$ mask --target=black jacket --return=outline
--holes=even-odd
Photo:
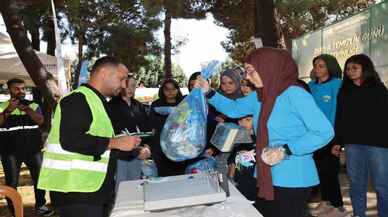
[[[144,105],[135,99],[131,99],[130,105],[120,97],[115,97],[108,103],[109,111],[109,115],[116,134],[120,134],[127,129],[130,133],[137,131],[136,125],[141,132],[147,132],[151,131],[151,127],[149,125],[148,115],[146,109]],[[124,160],[131,160],[139,155],[137,149],[136,150],[129,152],[115,150],[112,152],[113,156],[119,159]],[[142,138],[142,144],[150,144],[150,138]]]
[[[388,93],[387,88],[382,84],[371,86],[361,86],[351,85],[348,87],[341,89],[338,96],[336,119],[335,128],[336,133],[335,142],[340,145],[349,144],[358,144],[375,146],[388,148],[388,135],[387,131],[388,117]]]

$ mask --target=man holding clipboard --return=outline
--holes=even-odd
[[[140,144],[141,140],[138,136],[125,136],[115,137],[113,127],[107,112],[107,103],[106,98],[118,95],[121,89],[125,87],[128,74],[124,71],[120,70],[118,61],[110,57],[103,57],[98,59],[92,68],[89,82],[81,86],[60,100],[55,111],[51,130],[48,139],[47,149],[44,154],[44,158],[38,182],[38,188],[50,191],[51,202],[61,217],[108,217],[110,206],[113,202],[114,178],[114,160],[110,156],[110,150],[116,149],[130,152]]]

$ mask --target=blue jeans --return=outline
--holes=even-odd
[[[115,189],[117,193],[119,183],[123,181],[136,180],[141,178],[141,171],[142,161],[136,158],[129,161],[123,160],[117,160],[117,166],[116,181],[116,185]]]
[[[372,183],[377,195],[377,206],[379,217],[388,217],[388,148],[382,148],[365,145],[353,144],[348,144],[346,147],[346,157],[347,171],[350,181],[350,195],[355,216],[366,217],[366,213],[367,199],[366,195],[368,187],[368,176],[370,175]]]

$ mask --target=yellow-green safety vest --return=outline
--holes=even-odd
[[[48,144],[43,156],[43,162],[38,181],[38,188],[51,191],[64,192],[94,192],[99,190],[104,181],[108,166],[110,150],[106,150],[99,161],[94,161],[94,157],[64,150],[60,144],[60,132],[61,110],[59,102],[54,115],[51,131],[48,138]],[[93,136],[112,138],[114,135],[112,124],[104,107],[103,103],[92,89],[82,86],[72,92],[80,93],[84,95],[91,111],[92,115],[92,122],[87,133]]]
[[[6,132],[4,133],[24,130],[30,130],[34,129],[38,130],[39,129],[39,125],[34,122],[31,118],[25,119],[20,119],[20,117],[24,116],[28,116],[25,112],[17,108],[11,112],[10,115],[14,116],[19,117],[18,119],[14,119],[8,120],[1,126],[0,127],[0,132]],[[0,103],[0,112],[4,112],[7,107],[8,107],[9,103],[9,101],[5,101],[7,102]],[[37,103],[32,102],[27,105],[34,111],[36,111],[39,106]]]

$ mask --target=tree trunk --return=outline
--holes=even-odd
[[[30,32],[31,36],[32,45],[33,49],[37,50],[35,51],[40,51],[40,37],[39,30],[39,26],[36,22],[36,25],[31,28],[29,32]]]
[[[275,16],[275,8],[273,0],[255,0],[255,38],[261,38],[264,46],[271,47],[279,47],[281,43],[279,42],[281,41],[279,25]]]
[[[78,37],[79,42],[78,43],[78,62],[76,70],[74,73],[73,82],[73,89],[76,89],[78,87],[80,75],[82,65],[83,57],[83,48],[82,50],[83,44],[83,39],[84,35],[83,34],[79,34]]]
[[[31,43],[28,38],[26,31],[17,13],[17,6],[14,0],[3,0],[0,6],[0,11],[4,20],[6,27],[16,51],[19,57],[30,76],[37,87],[40,90],[44,97],[45,102],[49,105],[49,110],[50,112],[57,102],[54,100],[55,93],[58,93],[53,81],[53,77],[46,69],[32,48]],[[51,115],[47,114],[45,118],[46,125],[49,125],[51,121]]]
[[[282,35],[284,40],[285,46],[286,49],[291,52],[292,50],[292,39],[290,35],[287,31],[288,30],[283,29],[282,31]]]
[[[48,21],[47,26],[48,24],[47,33],[47,54],[50,55],[55,56],[56,42],[55,34],[54,21],[52,15],[50,15]]]
[[[164,68],[165,78],[172,78],[171,59],[171,21],[172,17],[169,11],[170,10],[166,10],[165,18],[164,23],[164,37],[165,41],[164,46],[164,60],[165,58],[164,64]]]

